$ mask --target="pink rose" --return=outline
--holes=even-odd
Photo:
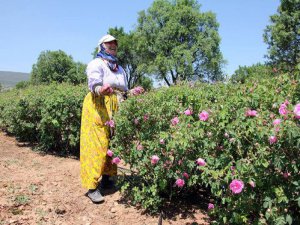
[[[143,145],[141,144],[140,143],[137,147],[137,151],[138,150],[140,151],[144,149]]]
[[[114,152],[108,149],[107,151],[107,155],[110,157],[112,157],[114,153],[112,153]]]
[[[183,187],[185,183],[186,182],[182,179],[177,179],[175,183],[175,185],[179,187]]]
[[[250,110],[250,109],[246,111],[246,116],[250,117],[254,117],[257,116],[257,111],[255,110]]]
[[[277,137],[275,136],[270,136],[269,139],[269,143],[272,144],[276,143],[277,141]]]
[[[201,166],[205,166],[206,164],[205,160],[201,158],[198,158],[196,161],[197,165]]]
[[[295,105],[294,112],[293,110],[295,117],[295,118],[300,119],[300,103],[296,104],[298,105]]]
[[[235,194],[237,194],[241,193],[244,187],[244,185],[243,181],[235,179],[230,183],[230,185],[229,186],[231,191]]]
[[[287,105],[286,106],[290,104],[290,102],[286,99],[283,104]]]
[[[274,127],[275,126],[280,124],[281,122],[281,120],[279,119],[275,119],[273,122]]]
[[[137,96],[135,95],[139,95],[143,93],[144,91],[143,87],[139,86],[136,87],[130,90],[130,92],[131,94]]]
[[[174,126],[178,124],[179,122],[179,118],[177,117],[175,117],[171,120],[171,124]]]
[[[158,162],[160,158],[156,155],[153,155],[151,158],[151,164],[154,165],[158,163],[156,162]]]
[[[110,120],[106,122],[105,121],[105,125],[109,126],[110,127],[115,127],[115,123],[114,120]]]
[[[188,173],[186,172],[184,172],[183,175],[187,180],[189,177]]]
[[[228,132],[227,134],[226,132],[224,135],[225,138],[228,138],[229,136]]]
[[[119,157],[115,157],[114,159],[113,157],[112,164],[119,164],[121,160],[120,159]]]
[[[184,111],[184,114],[189,116],[192,115],[192,111],[189,109],[188,109]]]
[[[149,115],[147,114],[145,114],[143,118],[145,122],[146,121],[149,119]]]
[[[284,172],[283,175],[284,178],[287,179],[289,178],[291,174],[287,172]]]
[[[164,139],[160,139],[160,144],[165,144],[165,143]]]
[[[137,119],[134,119],[134,124],[137,125],[139,124],[139,119],[135,118]]]
[[[286,104],[283,103],[283,105],[282,103],[279,109],[279,113],[282,115],[286,115],[288,112]]]
[[[203,121],[207,121],[209,117],[209,113],[207,111],[203,111],[198,115],[200,120]]]
[[[208,210],[210,210],[214,209],[214,204],[210,203],[208,205]]]

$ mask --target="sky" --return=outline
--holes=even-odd
[[[0,71],[9,71],[30,73],[33,65],[42,51],[50,50],[52,51],[61,50],[72,56],[75,61],[87,64],[92,58],[92,53],[97,45],[99,39],[112,27],[123,27],[126,32],[132,31],[137,24],[138,12],[149,9],[154,0],[114,0],[110,1],[94,0],[77,1],[67,0],[0,0]],[[220,49],[227,63],[223,69],[224,73],[230,75],[240,66],[249,66],[267,60],[263,57],[267,54],[267,46],[263,41],[264,30],[270,23],[270,16],[276,13],[281,0],[203,0],[197,0],[201,5],[200,12],[211,11],[216,14],[216,18],[219,25],[219,34],[221,38]]]

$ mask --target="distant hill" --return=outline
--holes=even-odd
[[[5,71],[0,71],[0,82],[3,88],[4,87],[5,89],[13,87],[19,82],[22,81],[26,81],[30,79],[30,74],[28,73],[17,72]]]

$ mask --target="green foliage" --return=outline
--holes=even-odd
[[[31,79],[32,84],[47,84],[53,82],[61,83],[64,82],[69,82],[74,84],[78,84],[83,82],[86,80],[86,76],[84,72],[85,70],[85,65],[81,63],[74,63],[73,58],[61,50],[56,51],[45,51],[41,52],[38,58],[37,63],[32,66]]]
[[[264,40],[269,46],[269,52],[268,57],[271,65],[275,65],[280,69],[284,71],[292,71],[296,70],[300,71],[300,69],[296,66],[300,64],[300,38],[299,40],[300,32],[299,26],[300,22],[300,0],[281,0],[281,3],[278,9],[278,13],[270,17],[272,23],[266,27],[264,35]]]
[[[56,151],[61,154],[69,154],[78,155],[79,151],[79,136],[81,112],[82,103],[87,90],[86,85],[78,86],[73,86],[65,83],[58,85],[53,84],[45,86],[30,86],[24,89],[15,89],[0,95],[0,129],[4,130],[14,135],[21,141],[26,141],[35,142],[41,150],[46,150]]]
[[[257,79],[266,78],[270,78],[274,77],[277,73],[277,71],[272,70],[270,66],[265,65],[258,63],[257,64],[250,66],[239,66],[239,67],[230,78],[230,81],[234,83],[244,83],[248,80],[247,79],[256,77]]]
[[[30,81],[21,81],[17,83],[15,87],[17,89],[23,89],[28,87],[31,83]]]
[[[168,85],[175,84],[180,80],[193,80],[197,79],[212,80],[222,80],[223,76],[220,68],[223,62],[222,55],[219,48],[220,38],[218,32],[218,26],[215,15],[211,12],[201,13],[199,4],[194,0],[178,0],[174,1],[164,0],[156,0],[148,10],[139,12],[138,24],[135,32],[137,49],[139,54],[143,60],[139,67],[140,70],[145,71],[149,74],[156,74],[158,79],[163,79]]]
[[[151,92],[145,96],[133,97],[122,103],[121,107],[115,118],[117,126],[116,133],[110,147],[114,151],[114,155],[118,156],[130,165],[134,179],[124,185],[123,191],[133,202],[153,211],[157,210],[171,204],[174,197],[184,195],[200,188],[208,189],[216,207],[208,213],[219,224],[286,224],[292,221],[296,224],[300,222],[299,188],[300,142],[300,123],[293,115],[294,105],[300,101],[296,91],[300,82],[287,75],[281,75],[272,78],[261,78],[249,76],[244,84],[188,84],[161,89]],[[233,179],[243,180],[244,188],[240,194],[235,194],[228,188]],[[289,112],[286,116],[279,115],[279,108],[285,101]],[[201,121],[198,114],[204,110],[209,113],[209,120]],[[185,180],[185,185],[181,188],[175,185],[178,178]],[[206,166],[198,166],[195,161],[199,158],[204,158]],[[272,145],[269,141],[269,136],[276,135],[278,141]],[[249,109],[257,111],[257,116],[251,117],[246,114]],[[154,154],[159,157],[157,164],[151,164],[151,158]],[[178,125],[172,125],[171,120],[177,116],[179,120]],[[274,119],[281,119],[281,123],[278,127],[273,125]],[[183,112],[189,108],[193,113],[190,117]],[[188,174],[189,178],[184,177],[184,171]],[[251,182],[255,182],[255,187],[250,186]]]

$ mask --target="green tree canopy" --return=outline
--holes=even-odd
[[[230,81],[234,83],[245,83],[249,78],[256,77],[259,79],[269,77],[271,77],[273,73],[274,76],[274,70],[272,73],[272,68],[271,70],[270,66],[259,63],[248,66],[239,66],[239,67],[230,78]]]
[[[66,82],[70,82],[76,84],[85,79],[84,71],[85,65],[80,63],[74,63],[72,56],[67,55],[64,51],[60,50],[56,51],[48,51],[50,50],[41,52],[38,58],[37,63],[32,66],[31,77],[31,82],[34,84],[49,83],[54,81],[59,83]]]
[[[268,45],[269,50],[268,55],[269,63],[272,65],[282,69],[285,71],[293,71],[300,62],[300,0],[281,0],[281,3],[277,11],[278,13],[270,17],[271,24],[266,27],[264,35],[264,40]]]
[[[218,32],[218,24],[215,16],[212,12],[200,13],[200,6],[196,0],[155,0],[150,8],[146,11],[139,12],[138,24],[135,33],[138,40],[132,44],[137,46],[137,53],[142,56],[143,62],[139,64],[139,70],[145,71],[149,74],[156,74],[158,79],[163,79],[168,85],[175,84],[179,80],[193,80],[197,79],[206,80],[222,80],[223,76],[221,69],[223,58],[219,48],[220,40]]]

